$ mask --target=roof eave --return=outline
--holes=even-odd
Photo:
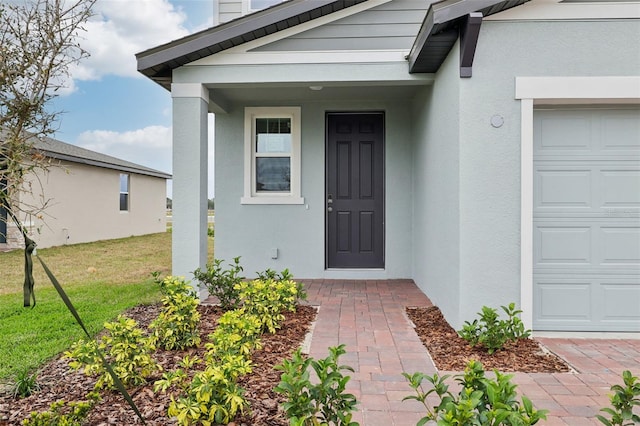
[[[169,90],[170,88],[172,70],[185,64],[236,46],[297,25],[305,21],[298,19],[302,15],[316,11],[311,18],[312,19],[331,13],[337,8],[344,9],[367,0],[291,0],[265,9],[179,39],[147,50],[136,54],[137,64],[137,70]]]
[[[163,172],[150,169],[144,169],[128,166],[113,164],[101,161],[77,157],[71,155],[48,151],[43,149],[39,149],[46,157],[58,160],[93,166],[98,167],[143,175],[166,179],[172,179],[172,175]]]
[[[433,73],[437,71],[458,38],[458,23],[465,19],[468,15],[474,12],[480,12],[485,16],[492,15],[522,4],[531,0],[444,0],[430,5],[425,18],[408,57],[410,73]]]

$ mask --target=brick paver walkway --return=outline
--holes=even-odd
[[[428,353],[413,330],[404,312],[405,306],[430,306],[431,302],[411,280],[376,280],[360,281],[338,280],[302,280],[306,285],[309,303],[320,306],[309,353],[315,358],[324,358],[328,355],[327,347],[345,343],[347,354],[340,358],[341,363],[352,366],[355,370],[348,388],[359,399],[359,410],[353,418],[364,426],[414,426],[423,414],[423,407],[413,401],[402,402],[402,398],[413,393],[401,373],[421,371],[430,375],[437,371]],[[610,385],[621,382],[621,372],[629,368],[636,376],[640,375],[640,340],[608,340],[541,338],[541,342],[549,349],[564,358],[577,370],[573,373],[550,374],[536,373],[516,373],[514,380],[519,386],[519,391],[531,399],[536,407],[550,410],[546,425],[600,425],[594,417],[601,407],[607,406]]]

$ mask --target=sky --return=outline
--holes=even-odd
[[[58,140],[136,163],[165,172],[171,173],[171,97],[168,91],[136,71],[135,54],[145,50],[209,27],[213,21],[213,8],[211,0],[98,0],[94,8],[94,13],[79,41],[91,56],[72,68],[67,87],[53,103],[52,108],[63,112],[54,137]],[[213,197],[213,156],[212,117],[210,117],[209,134],[209,198]],[[171,196],[171,185],[169,181],[167,196]]]

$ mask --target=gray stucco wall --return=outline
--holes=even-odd
[[[516,76],[587,76],[638,75],[640,68],[640,26],[637,21],[614,21],[501,22],[485,21],[482,25],[471,79],[459,79],[457,66],[459,53],[456,46],[440,70],[432,93],[426,93],[424,100],[416,103],[414,121],[418,124],[421,115],[426,121],[422,128],[416,124],[415,160],[439,168],[422,176],[416,167],[415,177],[416,197],[421,197],[421,186],[431,195],[414,202],[415,228],[420,228],[417,212],[425,211],[428,223],[421,232],[416,232],[416,238],[442,238],[446,235],[455,235],[455,226],[445,212],[429,210],[429,204],[440,203],[446,192],[455,190],[457,177],[459,196],[458,204],[459,266],[452,259],[442,268],[434,259],[437,241],[416,242],[416,259],[421,258],[427,263],[415,261],[414,276],[417,283],[443,311],[452,325],[457,328],[466,320],[474,318],[483,305],[497,306],[520,300],[520,102],[514,99]],[[455,121],[439,122],[459,116],[459,144],[451,143],[450,150],[458,149],[458,170],[449,168],[456,165],[455,154],[438,148],[439,131],[448,126],[455,126]],[[491,127],[490,121],[493,114],[504,117],[504,126],[497,128]],[[455,245],[450,243],[440,246],[455,259]],[[453,79],[459,83],[459,98],[456,98]],[[455,200],[450,199],[448,204],[455,213]],[[433,176],[449,177],[430,182]],[[447,136],[456,141],[451,129]],[[459,285],[455,281],[455,274],[459,273]],[[450,163],[441,162],[445,158],[450,158]]]
[[[216,162],[215,166],[216,198],[216,236],[215,257],[229,261],[236,256],[241,256],[246,276],[253,277],[255,272],[269,268],[277,270],[289,268],[296,277],[314,278],[406,278],[410,275],[412,258],[411,217],[411,166],[411,160],[410,109],[405,102],[358,102],[337,101],[333,102],[312,102],[300,104],[302,121],[302,195],[305,199],[305,205],[243,205],[239,202],[243,194],[243,140],[244,105],[234,105],[230,113],[216,115]],[[325,115],[326,111],[384,111],[386,116],[385,156],[386,172],[386,266],[384,271],[358,271],[354,270],[326,271],[324,263],[325,231],[325,141],[324,137]],[[279,258],[275,261],[269,256],[272,248],[279,248]]]
[[[457,47],[441,68],[434,85],[423,89],[414,100],[413,117],[414,126],[413,167],[414,192],[413,201],[413,216],[414,259],[413,277],[416,283],[442,311],[447,318],[458,318],[460,249],[459,162],[459,79],[457,75]]]

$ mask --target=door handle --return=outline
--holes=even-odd
[[[332,205],[333,201],[332,194],[328,194],[327,197],[327,210],[328,212],[332,212],[333,210]]]

